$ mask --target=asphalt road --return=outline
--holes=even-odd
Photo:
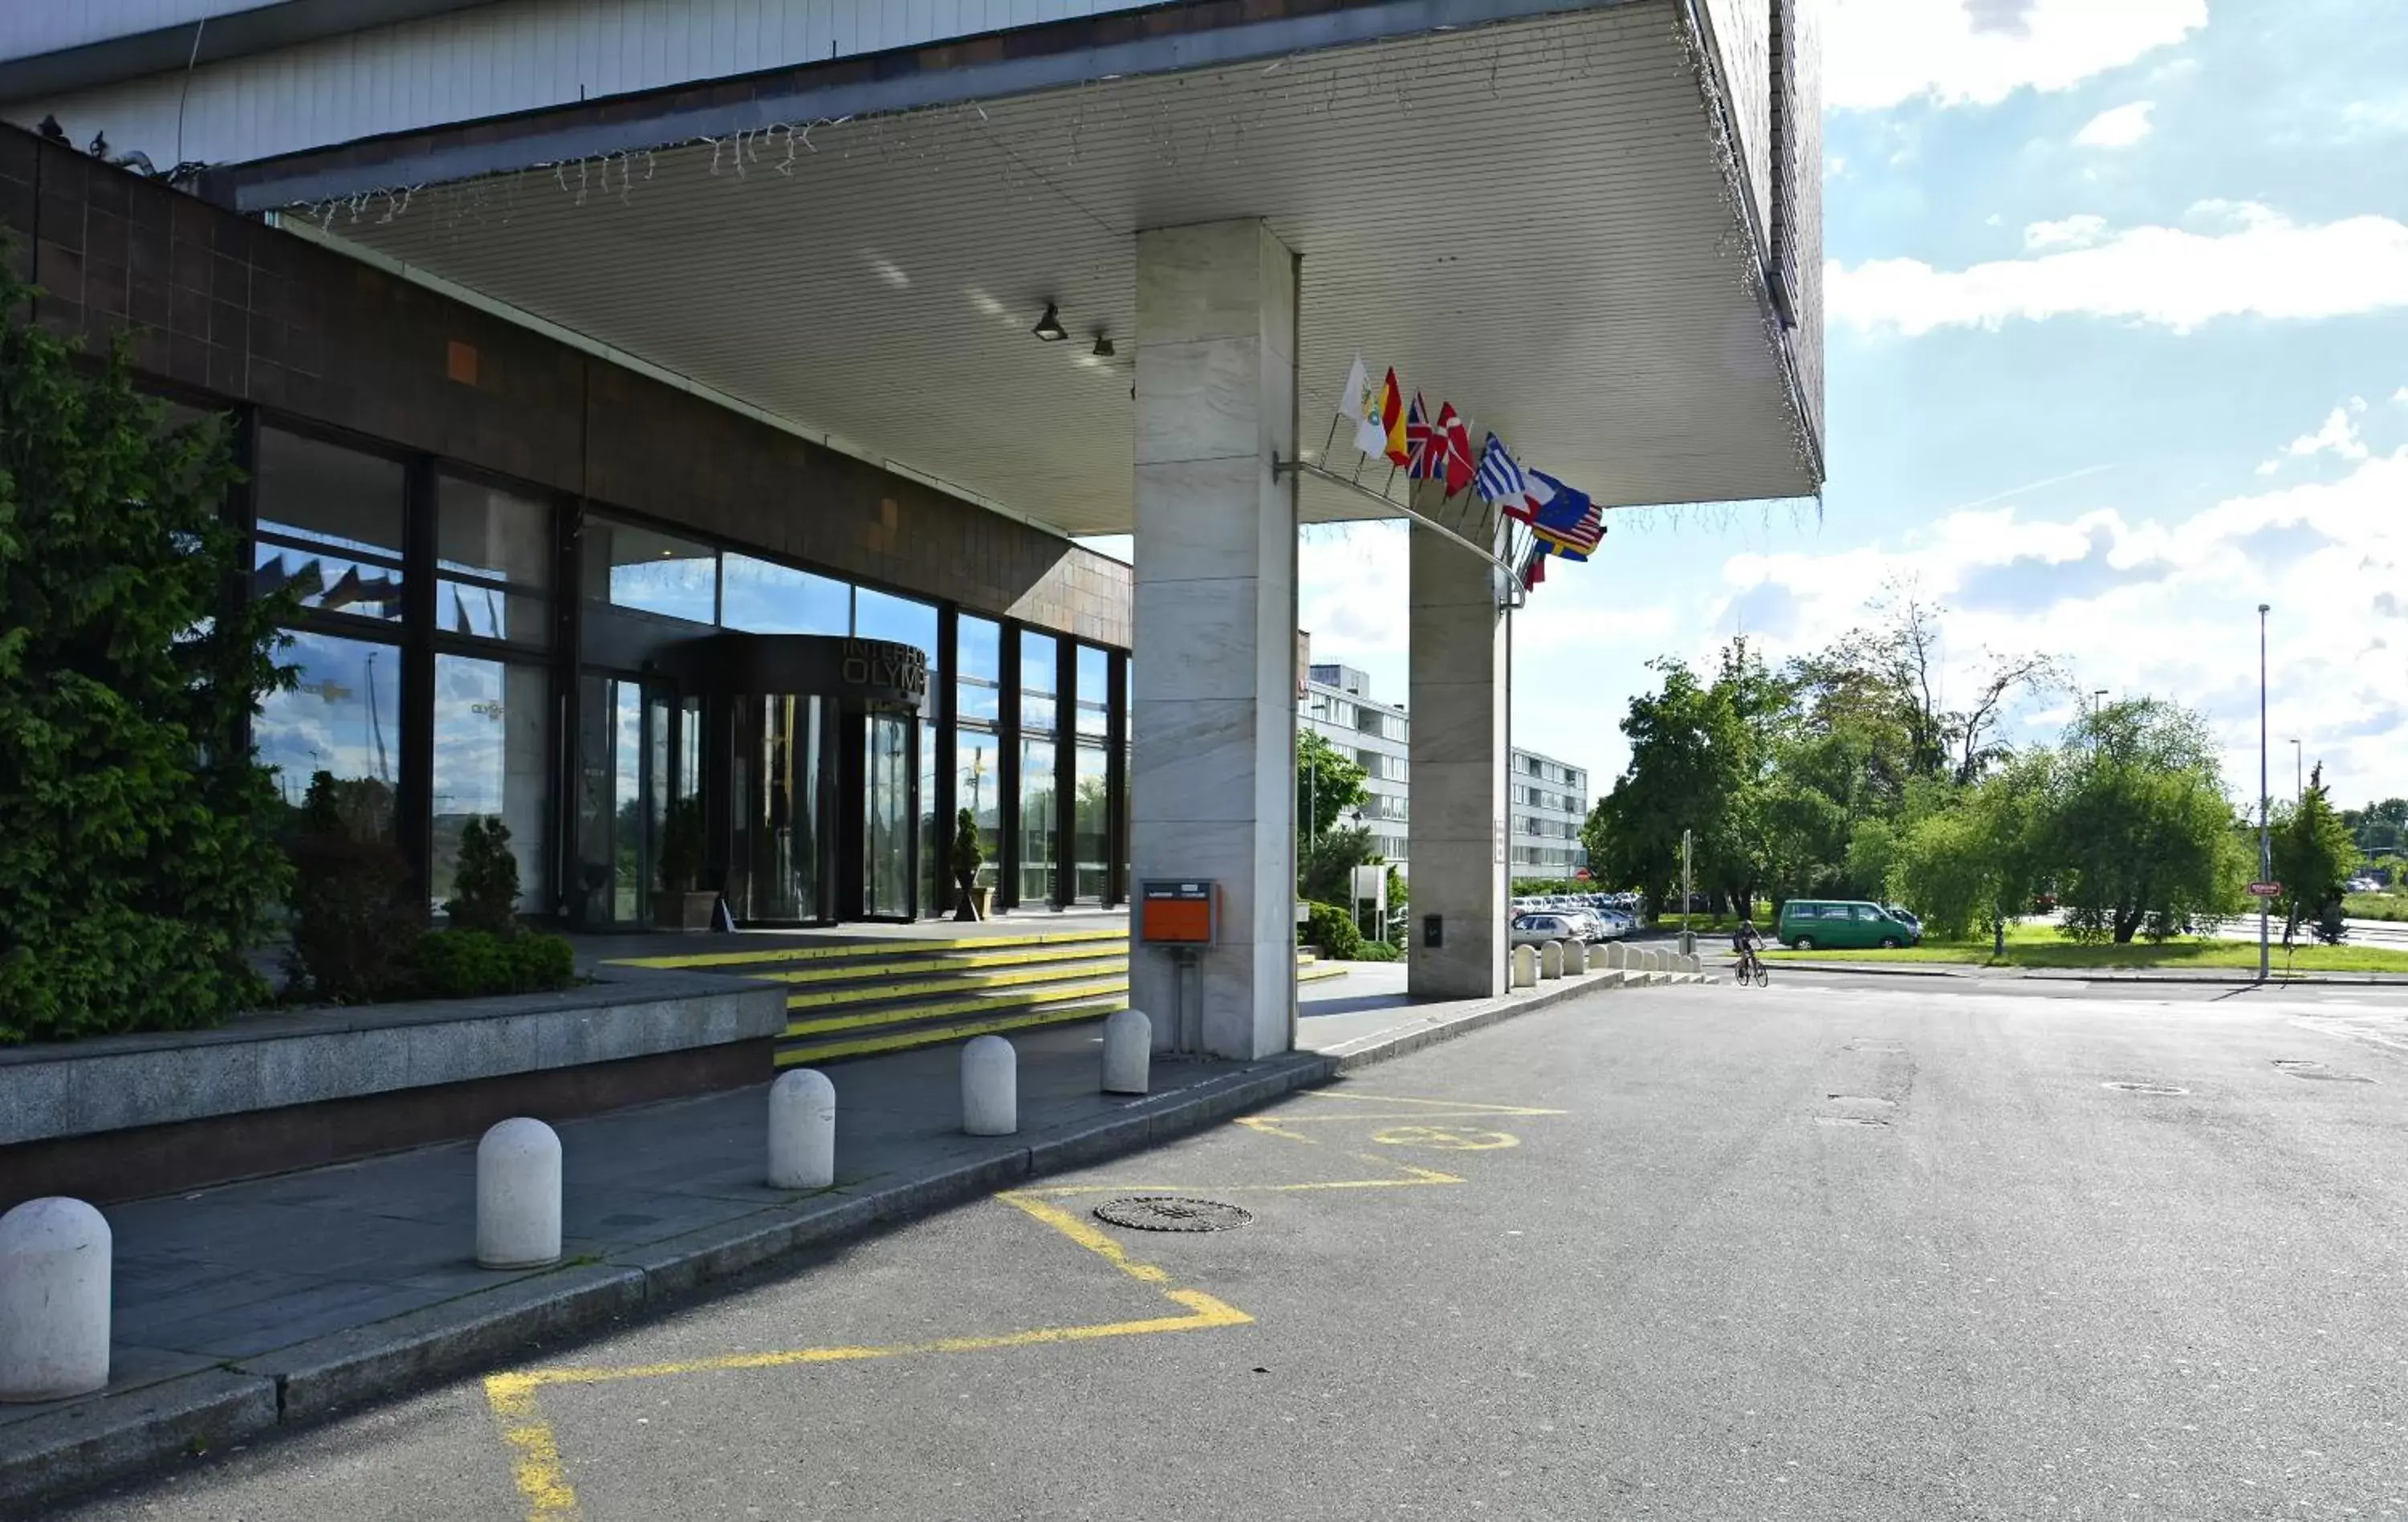
[[[460,1384],[96,1502],[75,1518],[841,1518],[871,1522],[1085,1518],[2178,1518],[2408,1517],[2408,1003],[2394,990],[2091,989],[1780,974],[1772,984],[1608,993],[1520,1018],[1155,1153],[958,1211],[670,1320],[532,1360],[521,1377]],[[1096,1201],[1158,1188],[1244,1206],[1253,1224],[1209,1235],[1158,1235],[1096,1225]]]

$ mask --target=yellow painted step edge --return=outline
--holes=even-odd
[[[871,1026],[896,1024],[993,1008],[999,1001],[993,998],[973,998],[935,1004],[878,1011],[861,1014],[831,1016],[790,1022],[783,1034],[790,1039],[815,1033]],[[1128,984],[1125,977],[1065,984],[1042,997],[1048,1002],[1062,998],[1085,998],[1110,994],[1125,995]]]
[[[1089,1005],[1045,1011],[940,1027],[777,1053],[774,1063],[781,1068],[840,1057],[943,1043],[981,1035],[1041,1026],[1098,1019],[1127,1006],[1125,998],[1101,1000]]]
[[[1342,965],[1325,965],[1298,970],[1297,981],[1303,983],[1328,981],[1347,976],[1349,969]]]
[[[941,956],[915,956],[891,962],[856,966],[849,964],[763,971],[748,974],[764,980],[797,984],[834,982],[882,974],[907,974],[1045,963],[1061,963],[1095,959],[1120,954],[1125,942],[1117,939],[1111,941]]]
[[[1126,940],[1125,927],[1100,930],[1056,931],[1012,936],[890,938],[834,946],[793,945],[775,950],[727,952],[613,959],[606,965],[663,969],[694,969],[759,965],[780,962],[826,960],[896,954],[899,948],[908,952],[926,948],[998,948]]]
[[[906,999],[913,995],[944,995],[960,987],[1018,987],[1025,983],[1053,983],[1084,973],[1118,973],[1126,979],[1130,965],[1128,956],[1097,956],[1092,966],[1039,966],[998,973],[959,973],[952,978],[928,978],[918,983],[864,983],[858,987],[843,987],[784,997],[786,1009],[817,1009],[833,1004],[866,1004],[873,999]]]

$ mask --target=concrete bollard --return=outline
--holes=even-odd
[[[1537,980],[1537,962],[1535,951],[1528,944],[1513,947],[1512,955],[1511,986],[1517,988],[1533,986]]]
[[[1005,1136],[1016,1133],[1016,1051],[1006,1039],[993,1034],[975,1038],[963,1048],[961,1070],[963,1122],[964,1131],[972,1136]]]
[[[836,1095],[833,1084],[825,1075],[807,1069],[782,1074],[770,1087],[767,1183],[775,1189],[824,1189],[832,1186],[835,1170]]]
[[[1642,958],[1641,970],[1651,975],[1663,971],[1663,954],[1656,949],[1649,948],[1641,951],[1641,955]]]
[[[1603,966],[1609,970],[1623,970],[1628,967],[1628,948],[1618,940],[1609,942],[1605,948]]]
[[[498,1270],[536,1267],[557,1261],[562,1252],[562,1152],[557,1134],[542,1121],[519,1116],[497,1123],[482,1135],[477,1154],[476,1260],[480,1267]]]
[[[0,1403],[33,1403],[95,1393],[107,1387],[110,1368],[112,1234],[102,1213],[86,1202],[62,1196],[27,1200],[0,1216]]]
[[[1546,980],[1560,980],[1564,973],[1564,942],[1557,940],[1548,940],[1541,949],[1540,960],[1540,977]]]
[[[1584,976],[1588,969],[1587,945],[1576,940],[1566,943],[1563,969],[1564,974],[1569,977]]]
[[[1150,1018],[1140,1011],[1129,1008],[1111,1014],[1104,1021],[1101,1089],[1106,1094],[1144,1095],[1149,1091],[1152,1038]]]

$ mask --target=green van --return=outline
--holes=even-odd
[[[1786,947],[1802,950],[1828,949],[1894,948],[1919,944],[1921,929],[1891,916],[1880,906],[1870,902],[1804,899],[1789,899],[1781,906],[1774,937]]]

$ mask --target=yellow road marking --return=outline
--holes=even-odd
[[[490,1407],[502,1427],[504,1439],[513,1451],[513,1474],[518,1488],[528,1500],[530,1519],[558,1522],[580,1515],[576,1493],[566,1479],[553,1433],[538,1410],[533,1397],[538,1377],[523,1373],[500,1373],[489,1376],[484,1383]]]
[[[1479,1131],[1419,1126],[1390,1128],[1375,1134],[1372,1139],[1375,1143],[1397,1146],[1420,1146],[1440,1150],[1461,1151],[1496,1150],[1519,1146],[1519,1139],[1509,1133],[1495,1131]]]
[[[1297,1097],[1336,1100],[1354,1100],[1438,1108],[1467,1113],[1528,1116],[1562,1115],[1569,1113],[1562,1110],[1502,1105],[1459,1100],[1307,1089],[1297,1091]]]
[[[1213,1185],[1128,1184],[1115,1184],[1043,1186],[1019,1191],[1025,1195],[1062,1198],[1082,1195],[1111,1194],[1216,1194],[1238,1192],[1312,1192],[1465,1184],[1468,1180],[1433,1170],[1392,1163],[1388,1165],[1405,1168],[1408,1177],[1269,1185]],[[1363,1158],[1372,1163],[1384,1159]]]
[[[1121,1244],[1090,1223],[1017,1191],[1004,1191],[996,1197],[1050,1226],[1079,1245],[1094,1252],[1131,1277],[1151,1284],[1167,1284],[1168,1276],[1163,1269],[1130,1258]]]

